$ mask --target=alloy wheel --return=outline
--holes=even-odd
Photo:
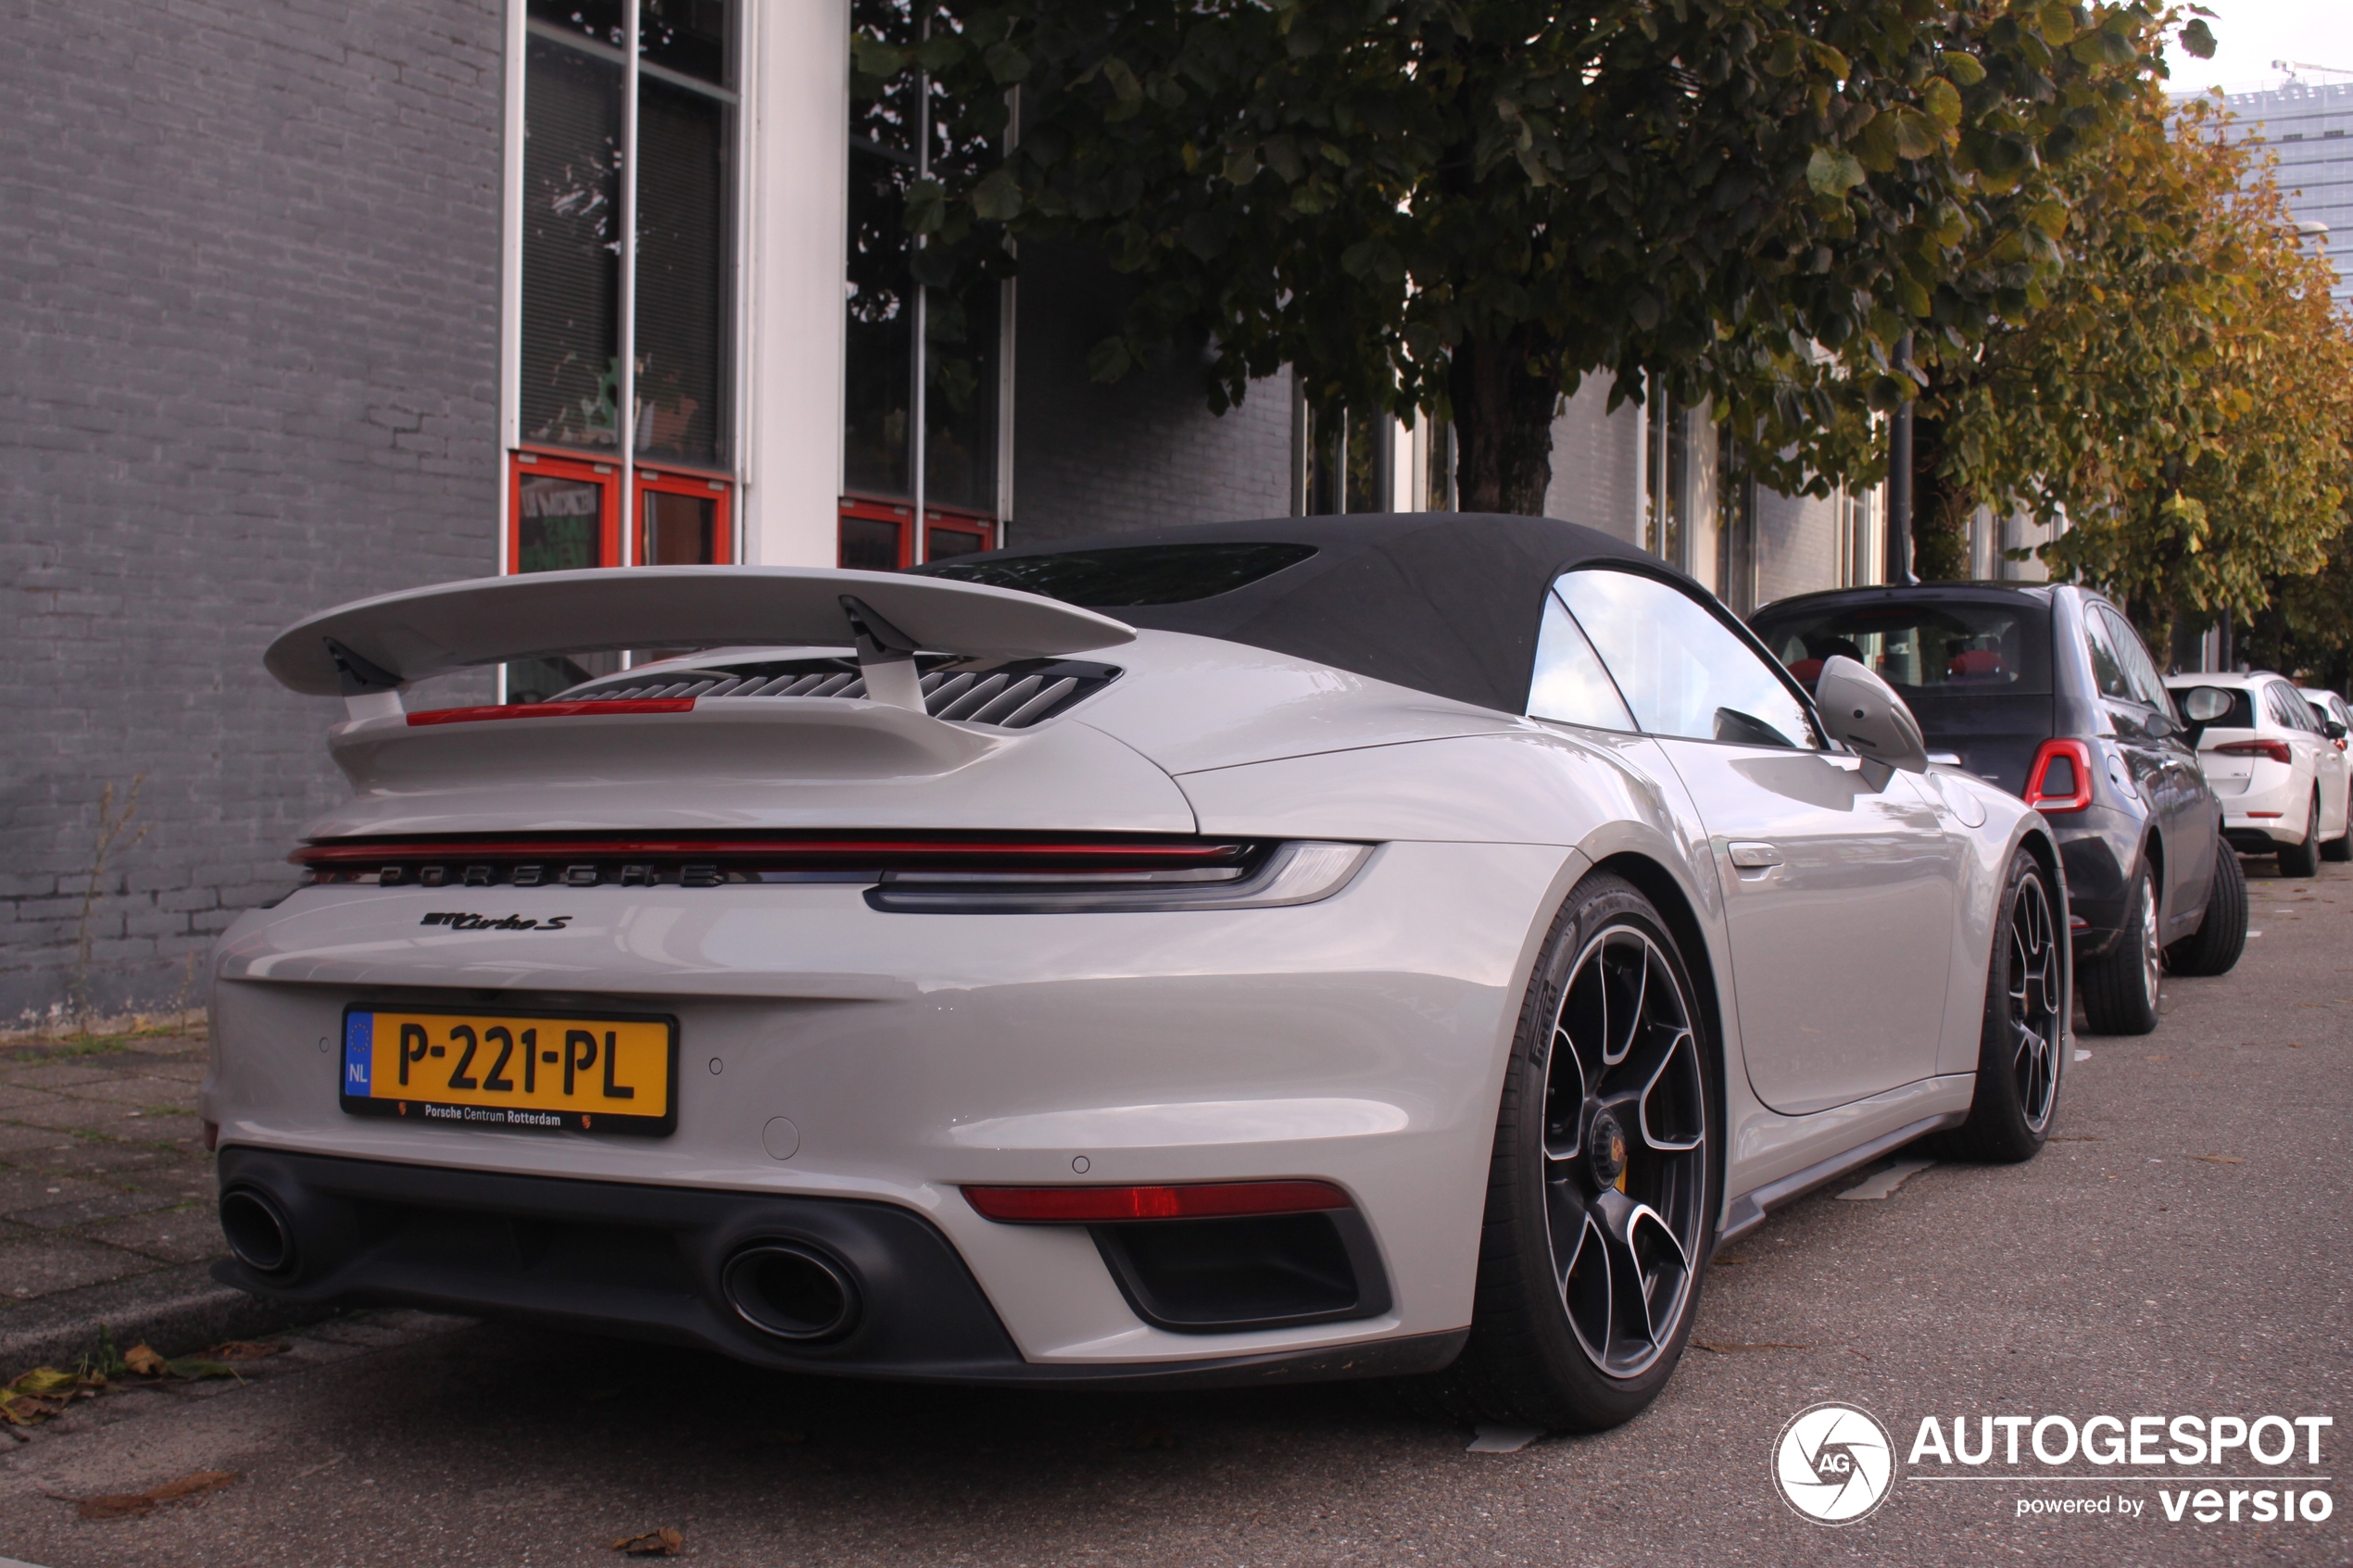
[[[2151,1009],[2157,1006],[2161,981],[2162,949],[2159,938],[2158,897],[2154,878],[2146,880],[2142,905],[2140,929],[2137,935],[2142,978]]]
[[[2011,947],[2007,992],[2007,1018],[2015,1047],[2013,1065],[2020,1111],[2029,1129],[2039,1135],[2050,1117],[2057,1085],[2057,1053],[2063,1032],[2061,960],[2051,907],[2040,877],[2027,877],[2019,884],[2008,923]],[[2145,939],[2154,941],[2156,921],[2153,901],[2144,922]],[[2156,983],[2153,972],[2149,983],[2154,996]]]
[[[1689,1306],[1706,1216],[1708,1117],[1704,1073],[1688,1003],[1668,957],[1645,931],[1621,922],[1592,936],[1573,965],[1552,1030],[1544,1098],[1545,1201],[1553,1272],[1579,1344],[1597,1369],[1614,1378],[1635,1377],[1654,1363],[1671,1342]]]

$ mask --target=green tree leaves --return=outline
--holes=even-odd
[[[1175,340],[1208,343],[1211,406],[1239,402],[1252,381],[1290,364],[1318,396],[1453,419],[1463,431],[1464,492],[1475,505],[1541,508],[1550,411],[1588,375],[1607,375],[1617,396],[1642,396],[1654,371],[1685,405],[1708,401],[1769,481],[1792,490],[1873,477],[1878,458],[1869,415],[1912,382],[1900,345],[1913,332],[1960,350],[2037,305],[2060,265],[2044,208],[2067,202],[2055,172],[2101,136],[2131,86],[2154,69],[2158,0],[2087,5],[1906,0],[957,0],[937,11],[921,52],[858,46],[854,69],[872,74],[925,61],[947,88],[963,137],[1002,132],[1008,87],[1018,88],[1024,124],[1000,169],[944,171],[944,211],[920,192],[910,218],[978,265],[1000,235],[1090,243],[1137,284],[1098,374],[1115,374]]]
[[[2126,600],[2144,629],[2159,637],[2177,616],[2202,627],[2226,609],[2244,620],[2262,608],[2276,580],[2317,571],[2345,528],[2353,477],[2353,324],[2329,302],[2330,267],[2300,244],[2264,161],[2222,135],[2222,111],[2208,100],[2176,108],[2152,89],[2138,98],[2121,130],[2065,174],[2053,199],[2028,210],[2035,233],[2065,244],[2066,260],[2039,312],[1999,327],[1981,345],[1939,354],[1929,407],[1943,417],[1940,487],[1959,504],[2023,505],[2044,521],[2066,519],[2072,526],[2043,553],[2056,571],[2095,582]]]

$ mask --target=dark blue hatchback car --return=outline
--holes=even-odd
[[[1933,758],[1953,762],[2020,796],[2045,814],[2062,847],[2078,985],[2091,1029],[2104,1034],[2145,1034],[2155,1027],[2160,971],[2213,975],[2232,969],[2244,948],[2246,893],[2236,856],[2221,836],[2222,810],[2202,776],[2190,734],[2146,649],[2120,610],[2095,592],[2070,585],[1941,583],[1831,591],[1774,602],[1751,618],[1757,633],[1808,687],[1826,658],[1844,653],[1888,679],[1913,709]]]

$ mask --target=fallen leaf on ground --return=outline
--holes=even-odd
[[[1689,1342],[1698,1348],[1720,1355],[1762,1351],[1775,1349],[1806,1349],[1810,1348],[1805,1345],[1786,1342],[1727,1342],[1692,1339]]]
[[[198,1353],[200,1357],[222,1362],[234,1362],[257,1361],[287,1351],[292,1346],[283,1342],[265,1342],[233,1340],[210,1347]]]
[[[195,1380],[236,1375],[233,1369],[211,1351],[178,1358],[166,1358],[143,1342],[122,1355],[122,1365],[136,1374],[157,1379]],[[269,1348],[263,1348],[261,1354],[272,1353]],[[237,1359],[258,1359],[247,1355]]]
[[[73,1399],[93,1398],[106,1387],[105,1377],[81,1369],[69,1372],[44,1366],[28,1372],[0,1388],[0,1418],[14,1425],[32,1425],[62,1412]]]
[[[673,1528],[666,1527],[634,1537],[620,1538],[611,1543],[612,1549],[633,1556],[672,1556],[676,1554],[683,1544],[683,1533]]]
[[[199,1471],[137,1493],[109,1495],[76,1500],[80,1518],[92,1522],[140,1516],[151,1512],[164,1503],[225,1487],[240,1480],[240,1473]]]
[[[2213,1154],[2196,1154],[2192,1158],[2207,1162],[2229,1164],[2241,1164],[2246,1162],[2242,1158]]]

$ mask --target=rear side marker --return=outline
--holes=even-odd
[[[1140,1221],[1305,1213],[1353,1208],[1350,1198],[1335,1185],[1312,1179],[1134,1186],[966,1186],[962,1190],[975,1210],[989,1220],[1009,1223],[1086,1224]]]

